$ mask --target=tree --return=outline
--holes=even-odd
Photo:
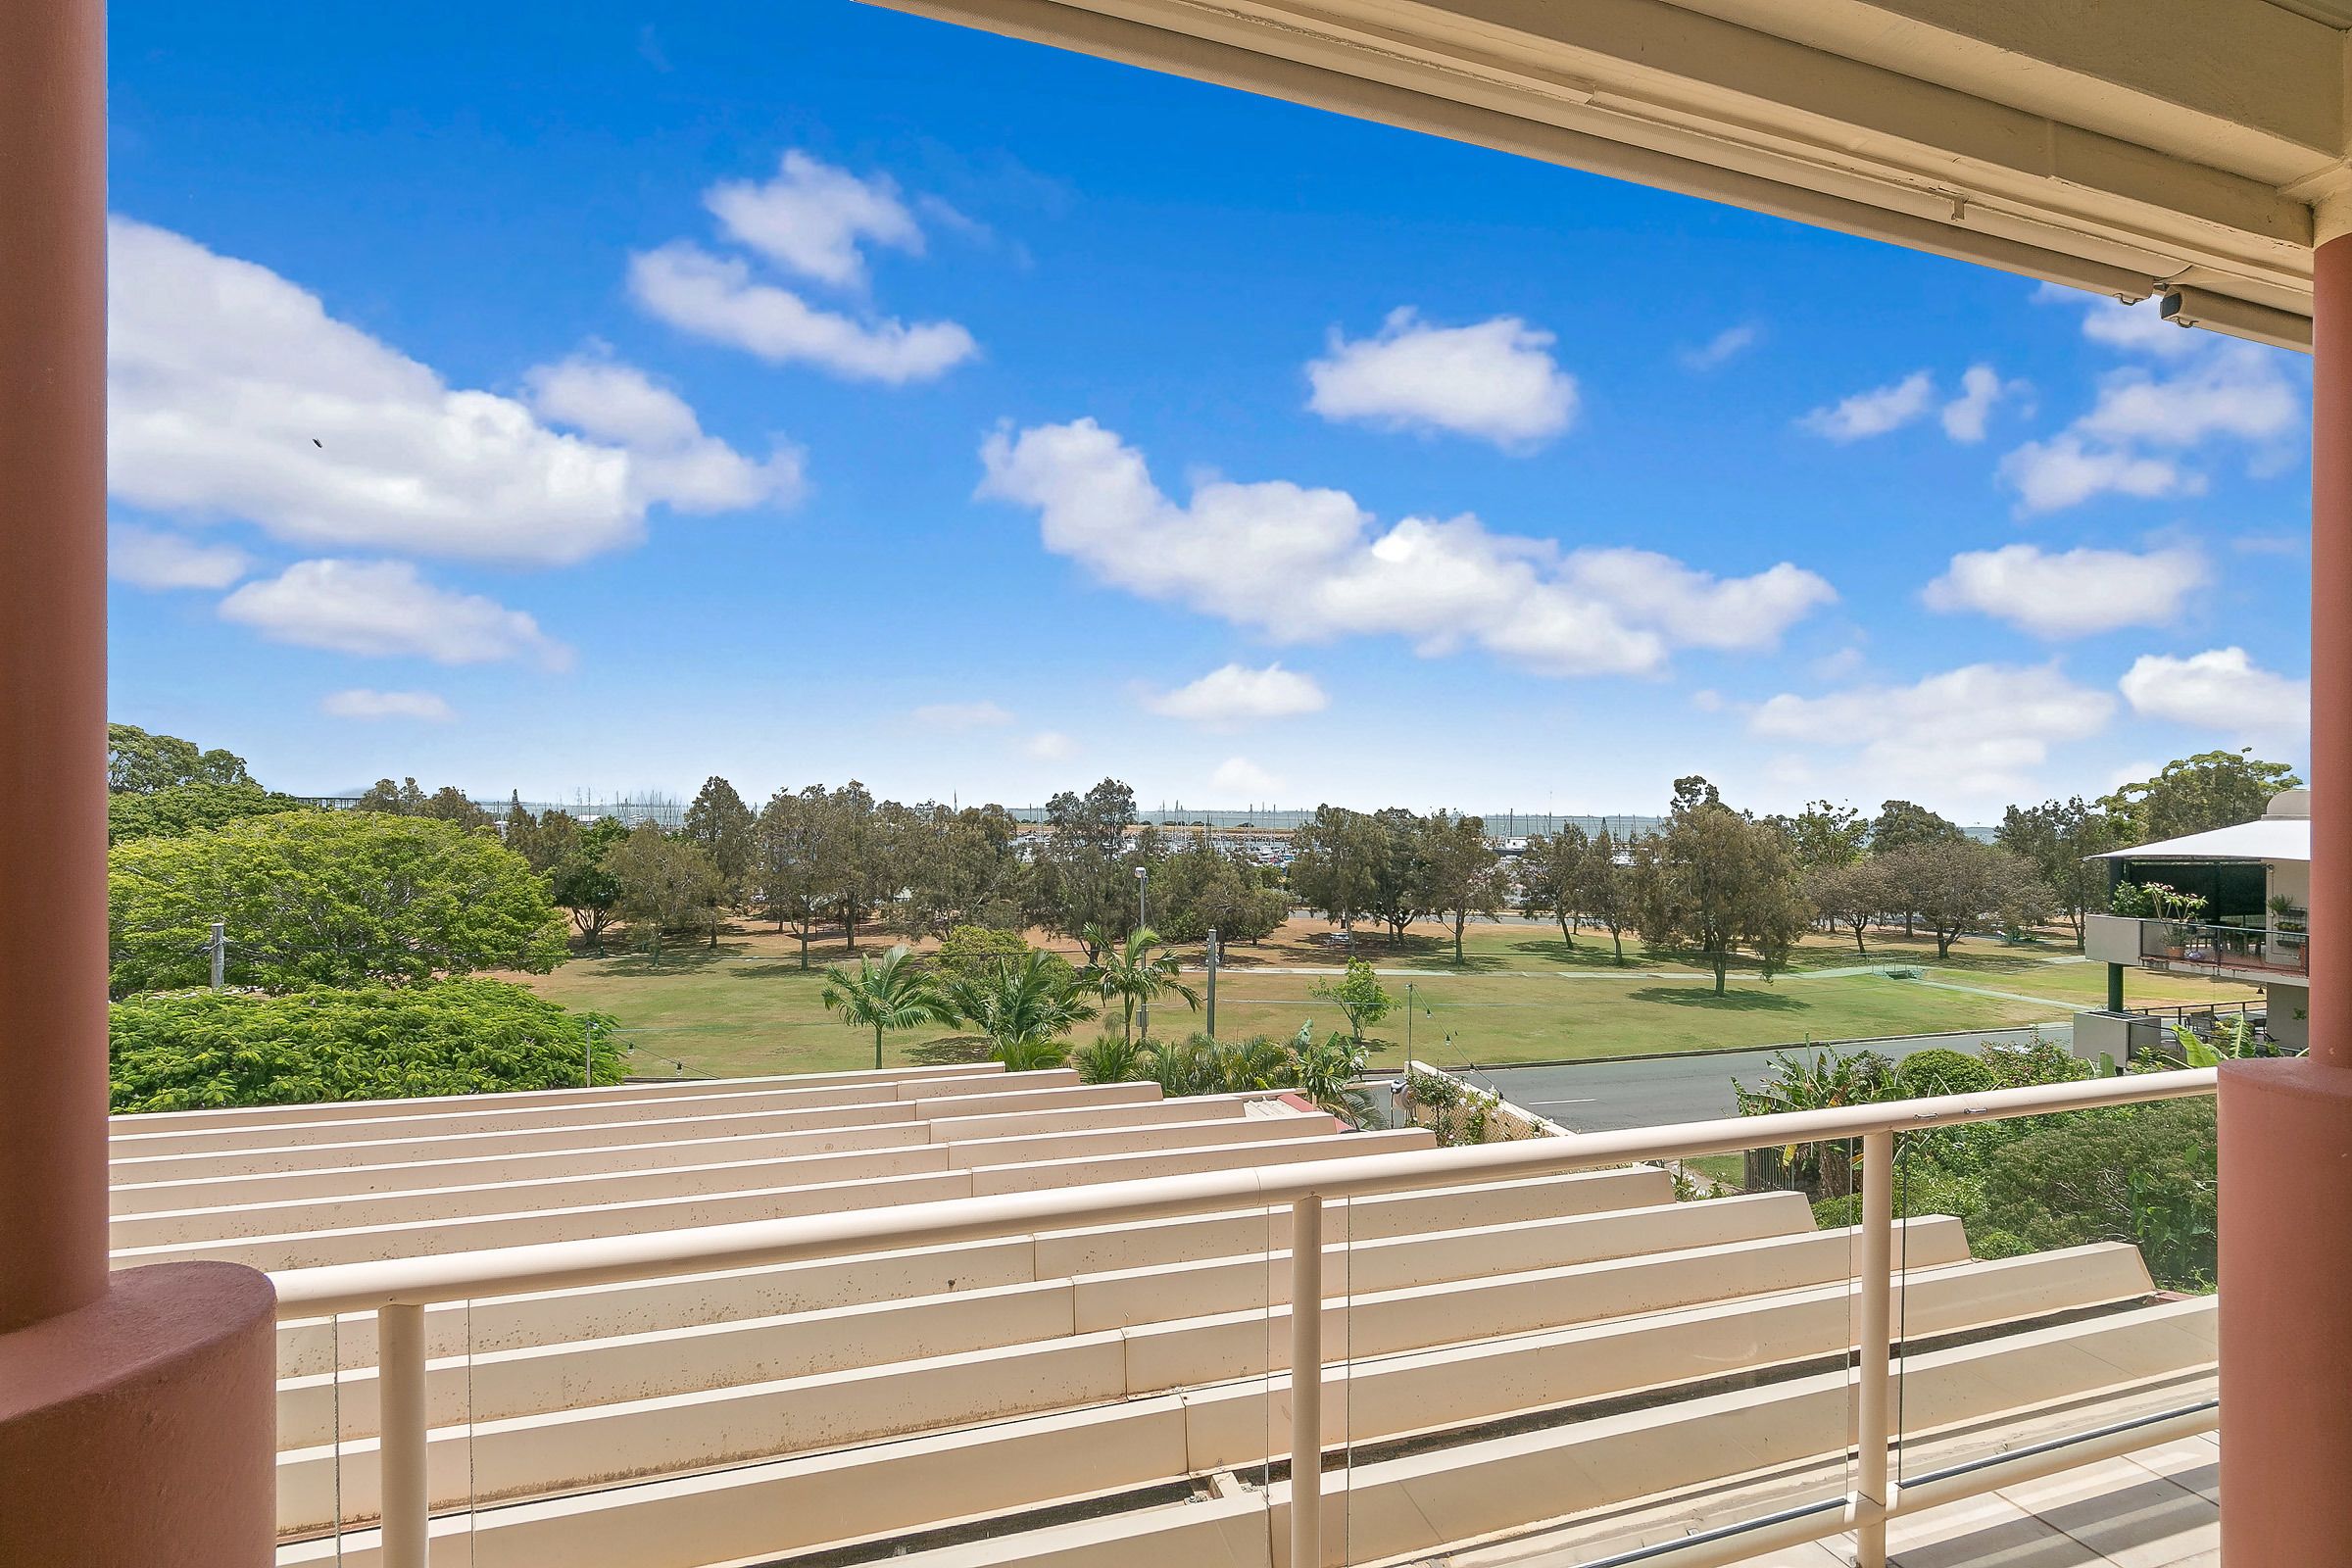
[[[251,818],[180,839],[147,839],[118,846],[110,853],[110,916],[116,994],[206,983],[208,924],[222,919],[228,930],[227,982],[267,990],[383,981],[410,982],[496,967],[546,973],[565,956],[562,924],[544,883],[518,855],[444,822],[347,812],[298,811]]]
[[[408,816],[421,815],[426,797],[413,776],[400,785],[388,778],[378,780],[359,797],[352,809],[359,811]]]
[[[935,1025],[952,1025],[957,1016],[929,974],[912,959],[908,949],[903,945],[892,948],[879,961],[862,956],[855,972],[839,965],[826,968],[819,1000],[828,1011],[840,1012],[845,1026],[874,1030],[876,1070],[883,1066],[883,1045],[886,1032]]]
[[[1581,916],[1575,888],[1583,860],[1591,849],[1591,839],[1581,828],[1569,823],[1553,836],[1536,835],[1529,838],[1518,865],[1523,906],[1528,913],[1549,913],[1557,923],[1565,945],[1574,948],[1574,925]]]
[[[1851,930],[1860,956],[1868,957],[1865,936],[1867,926],[1883,918],[1902,897],[1890,887],[1885,864],[1876,858],[1817,867],[1805,879],[1805,890],[1814,910],[1824,919]]]
[[[1019,961],[1031,949],[1022,933],[971,925],[959,925],[951,929],[941,942],[931,961],[945,984],[980,979],[1004,961]]]
[[[1958,825],[1924,807],[1905,800],[1887,800],[1870,825],[1869,848],[1874,855],[1890,855],[1900,851],[1948,844],[1967,837]],[[1906,938],[1915,934],[1916,908],[1908,904],[1902,904],[1887,912],[1901,912]]]
[[[224,750],[200,751],[193,743],[174,736],[155,735],[132,725],[109,724],[109,844],[158,837],[181,837],[247,817],[279,813],[302,808],[294,798],[263,789],[250,775],[243,760]]]
[[[1226,941],[1256,942],[1277,929],[1288,914],[1288,898],[1269,884],[1267,871],[1210,845],[1204,832],[1196,832],[1177,850],[1151,863],[1151,894],[1155,928],[1175,943],[1200,942],[1212,928]]]
[[[1695,950],[1714,971],[1716,996],[1725,995],[1729,963],[1742,948],[1755,954],[1767,978],[1780,967],[1811,920],[1786,842],[1777,830],[1721,805],[1710,788],[1688,792],[1678,783],[1678,804],[1664,832],[1636,842],[1633,877],[1635,925],[1652,947],[1684,947]]]
[[[1868,847],[1872,853],[1880,854],[1965,839],[1966,835],[1958,825],[1928,808],[1911,802],[1897,799],[1886,801],[1868,828]]]
[[[1819,800],[1810,802],[1797,816],[1772,818],[1788,836],[1793,858],[1802,873],[1854,863],[1864,858],[1874,825],[1855,808]]]
[[[2079,952],[2084,945],[2087,915],[2105,909],[2108,894],[2104,863],[2091,858],[2122,844],[2114,818],[2076,796],[2064,802],[2053,800],[2034,808],[2009,807],[1996,833],[1996,844],[2025,859],[2050,893],[2073,931]]]
[[[2034,924],[2047,915],[2050,896],[2025,859],[2003,849],[1965,839],[1920,845],[1878,857],[1878,865],[1887,885],[1929,927],[1936,941],[1938,959],[1947,956],[1954,940],[1969,931],[1990,925],[2017,927]]]
[[[2135,1246],[2158,1283],[2177,1289],[2211,1289],[2217,1260],[2217,1154],[2215,1106],[2211,1099],[2163,1102],[2083,1114],[2053,1126],[2046,1117],[2023,1125],[2030,1129],[1990,1152],[1982,1174],[1984,1231],[2016,1240],[2010,1250],[2048,1250],[2112,1240]]]
[[[682,825],[682,837],[702,850],[717,872],[722,896],[731,906],[742,906],[755,855],[755,815],[728,780],[714,775],[709,778],[686,811]]]
[[[2168,763],[2154,778],[2125,785],[2096,804],[2114,819],[2125,843],[2157,842],[2260,818],[2275,795],[2301,785],[2289,765],[2254,759],[2249,748],[2237,753],[2211,751]]]
[[[800,941],[800,968],[808,969],[808,946],[815,930],[832,908],[833,892],[843,878],[833,863],[842,849],[830,830],[835,820],[827,793],[822,785],[810,785],[798,792],[778,789],[762,808],[754,826],[754,860],[750,875],[755,903],[783,930],[790,926]]]
[[[1352,1042],[1361,1046],[1366,1027],[1376,1025],[1393,1011],[1396,1004],[1396,999],[1382,986],[1372,965],[1366,960],[1349,958],[1343,978],[1337,982],[1319,981],[1310,989],[1313,996],[1331,1001],[1340,1007],[1348,1019]]]
[[[1312,1042],[1311,1023],[1301,1029],[1292,1048],[1293,1075],[1301,1094],[1324,1111],[1358,1124],[1369,1118],[1371,1098],[1355,1084],[1366,1069],[1367,1054],[1360,1041],[1334,1030],[1319,1044]]]
[[[139,995],[109,1007],[112,1108],[118,1112],[165,1111],[546,1089],[580,1085],[590,1061],[590,1028],[594,1027],[592,1082],[612,1085],[622,1081],[621,1043],[614,1020],[602,1013],[573,1012],[519,986],[483,978],[396,985],[371,984],[304,988],[276,996],[236,990]]]
[[[956,809],[935,805],[910,808],[885,808],[890,843],[888,854],[898,887],[892,917],[894,926],[909,936],[938,935],[957,925],[983,925],[1016,932],[1026,927],[1037,910],[1036,876],[1019,851],[1020,825],[1000,806]]]
[[[583,844],[578,844],[547,874],[552,901],[567,912],[579,934],[600,956],[604,951],[602,937],[619,910],[622,889],[618,878]]]
[[[1039,852],[1041,901],[1053,929],[1081,941],[1091,965],[1102,950],[1087,934],[1092,929],[1114,936],[1128,932],[1135,923],[1134,887],[1126,851],[1127,830],[1136,815],[1133,789],[1119,781],[1105,777],[1082,796],[1064,790],[1048,801],[1048,830]]]
[[[1470,913],[1497,914],[1508,894],[1507,880],[1498,867],[1498,856],[1486,837],[1482,818],[1440,811],[1421,821],[1413,839],[1413,883],[1417,904],[1447,918],[1452,931],[1455,964],[1464,962],[1463,938]]]
[[[655,823],[646,820],[604,857],[605,868],[618,881],[618,908],[630,924],[632,937],[648,949],[655,965],[660,963],[663,932],[706,918],[720,894],[721,878],[706,853],[696,844],[663,833]]]
[[[1581,916],[1610,933],[1617,964],[1624,965],[1623,933],[1636,926],[1636,888],[1630,857],[1622,853],[1605,827],[1588,845],[1572,868],[1568,895]]]
[[[201,750],[193,743],[175,736],[152,734],[136,726],[109,723],[108,787],[110,794],[151,795],[181,786],[198,785],[258,789],[243,759],[222,749]]]
[[[959,975],[947,983],[943,993],[952,1010],[990,1038],[993,1054],[1009,1065],[1018,1047],[1053,1041],[1082,1022],[1098,1017],[1100,1009],[1086,1001],[1079,973],[1060,955],[1025,948],[1018,957],[1000,957],[979,973]]]
[[[1387,853],[1386,833],[1369,816],[1347,808],[1323,805],[1292,835],[1293,858],[1288,870],[1292,892],[1298,901],[1344,928],[1379,906]]]
[[[843,925],[848,951],[856,953],[858,927],[864,916],[885,898],[890,882],[882,858],[883,841],[877,830],[875,798],[855,779],[826,796],[824,830],[830,850],[823,862],[833,879],[833,900]]]
[[[1199,992],[1180,981],[1180,966],[1175,956],[1164,949],[1156,932],[1148,927],[1134,929],[1122,940],[1116,940],[1097,926],[1080,938],[1097,956],[1081,971],[1081,981],[1108,1004],[1115,1000],[1122,1009],[1122,1038],[1133,1039],[1136,1009],[1165,995],[1175,995],[1197,1009],[1200,1004]]]
[[[303,808],[298,801],[251,783],[196,782],[170,785],[145,793],[120,792],[108,796],[109,844],[160,837],[183,837],[249,817],[278,814]]]

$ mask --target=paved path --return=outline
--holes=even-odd
[[[1726,1117],[1737,1113],[1733,1079],[1755,1084],[1771,1072],[1773,1055],[1782,1051],[1869,1049],[1898,1059],[1916,1052],[1933,1049],[1976,1050],[1985,1043],[2025,1044],[2037,1032],[2032,1026],[1857,1042],[1824,1042],[1734,1052],[1690,1053],[1633,1059],[1607,1059],[1562,1064],[1452,1069],[1472,1084],[1497,1093],[1512,1102],[1577,1130],[1600,1131]],[[2065,1044],[2071,1040],[2072,1022],[2055,1019],[2037,1029],[2043,1039]]]

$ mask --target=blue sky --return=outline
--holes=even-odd
[[[2307,365],[2021,279],[1594,177],[831,0],[644,12],[598,5],[284,10],[122,2],[113,24],[115,716],[238,750],[274,786],[331,792],[390,774],[548,799],[732,779],[748,794],[857,775],[883,794],[1026,804],[1111,772],[1156,802],[1644,811],[1692,770],[1759,808],[1905,796],[1980,820],[2009,801],[2095,792],[2189,750],[2244,745],[2301,763],[2307,657]]]

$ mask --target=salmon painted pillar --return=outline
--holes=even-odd
[[[2220,1266],[2223,1542],[2228,1568],[2352,1563],[2352,213],[2322,208],[2315,270],[2312,549],[2312,831],[2310,1055],[2305,1059],[2230,1061],[2220,1069]]]
[[[0,882],[13,912],[0,961],[0,1562],[12,1567],[261,1568],[272,1555],[272,1292],[263,1275],[221,1264],[107,1271],[107,1131],[105,690],[105,61],[102,0],[27,0],[0,5]]]

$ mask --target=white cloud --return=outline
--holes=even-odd
[[[1226,760],[1211,773],[1210,784],[1213,789],[1231,795],[1270,796],[1280,788],[1281,780],[1247,758],[1236,756]]]
[[[1954,555],[1946,573],[1928,585],[1922,598],[1930,609],[1945,612],[1973,612],[2000,618],[2039,637],[2060,638],[2093,635],[2132,625],[2166,625],[2178,619],[2188,597],[2211,580],[2204,555],[2192,548],[2177,547],[2141,553],[2086,548],[2058,553],[2023,544]]]
[[[1887,433],[1917,420],[1929,412],[1935,396],[1933,377],[1923,368],[1892,384],[1852,395],[1834,405],[1812,410],[1798,420],[1803,427],[1830,440],[1844,443]]]
[[[1032,760],[1054,762],[1070,760],[1078,753],[1077,743],[1067,734],[1054,731],[1040,731],[1023,743],[1022,751]]]
[[[2309,679],[2295,679],[2256,666],[2245,650],[2234,646],[2201,653],[2185,659],[2156,655],[2141,656],[2121,679],[2120,689],[2136,713],[2234,735],[2298,736],[2308,728],[2312,699]]]
[[[1659,554],[1628,549],[1562,550],[1551,540],[1494,533],[1470,514],[1444,520],[1410,516],[1383,529],[1344,492],[1280,482],[1202,481],[1181,506],[1157,489],[1140,453],[1090,419],[993,434],[984,444],[981,494],[1038,509],[1046,548],[1080,562],[1102,580],[1148,598],[1178,603],[1294,644],[1351,635],[1396,635],[1432,657],[1473,644],[1508,661],[1551,674],[1654,672],[1675,646],[1750,649],[1772,646],[1788,625],[1837,596],[1822,578],[1785,563],[1748,578],[1718,579]]]
[[[1578,411],[1578,383],[1550,355],[1554,336],[1508,316],[1462,327],[1441,327],[1422,322],[1410,307],[1392,312],[1375,337],[1350,341],[1335,328],[1325,357],[1306,366],[1312,391],[1307,407],[1330,420],[1357,420],[1393,429],[1444,430],[1479,438],[1507,449],[1532,447],[1569,428]]]
[[[2063,433],[2045,442],[2027,442],[2006,455],[1999,466],[1999,476],[2019,493],[2019,510],[2031,514],[2061,510],[2109,492],[2145,499],[2204,493],[2205,480],[2170,459],[2148,456],[2126,448],[2088,446],[2076,434]]]
[[[2304,405],[2278,363],[2281,351],[2216,339],[2170,375],[2160,376],[2139,366],[2120,369],[2102,377],[2096,404],[2075,426],[2087,436],[2117,442],[2139,441],[2178,447],[2193,446],[2218,436],[2253,443],[2269,442],[2299,432],[2304,420]]]
[[[933,379],[976,354],[977,346],[967,329],[952,320],[909,324],[894,319],[864,320],[810,305],[795,292],[754,279],[749,265],[737,258],[716,256],[683,239],[630,258],[630,285],[633,296],[646,311],[682,331],[746,351],[772,364],[808,363],[847,378],[896,384]]]
[[[956,731],[1003,726],[1012,722],[1014,714],[992,700],[975,702],[927,705],[916,708],[911,715],[915,722],[927,728]]]
[[[237,582],[254,564],[246,552],[229,545],[202,545],[178,535],[152,531],[125,524],[109,525],[108,572],[117,579],[147,589],[221,589]]]
[[[1984,440],[1991,413],[2002,401],[2023,396],[2029,389],[2024,381],[2004,381],[1989,365],[1980,364],[1969,367],[1961,377],[1962,394],[1945,404],[1940,412],[1940,421],[1947,436],[1956,442],[1973,443]]]
[[[2197,449],[2222,441],[2248,447],[2256,471],[2276,467],[2303,439],[2308,416],[2303,395],[2287,371],[2284,353],[2171,325],[2161,319],[2154,304],[2127,307],[2045,286],[2034,298],[2084,305],[2083,333],[2105,347],[2159,361],[2160,365],[2130,364],[2100,376],[2092,407],[2057,436],[2020,446],[2001,463],[2000,475],[2019,495],[2018,511],[2027,514],[2061,510],[2107,493],[2152,499],[2204,493],[2207,480],[2187,460]]]
[[[1323,710],[1330,699],[1313,677],[1284,668],[1278,662],[1258,670],[1233,662],[1185,686],[1148,698],[1145,706],[1157,714],[1214,726],[1229,727],[1252,721],[1290,718]]]
[[[632,366],[598,358],[575,356],[525,372],[531,407],[545,419],[624,448],[631,454],[631,482],[642,500],[663,502],[680,511],[703,513],[739,510],[763,503],[789,507],[805,493],[804,456],[797,448],[779,443],[765,462],[756,462],[703,431],[694,410],[679,396]]]
[[[2106,693],[2075,684],[2054,666],[2026,667],[1980,663],[1934,675],[1909,686],[1862,686],[1813,699],[1784,693],[1763,704],[1750,718],[1750,729],[1759,736],[1831,748],[1856,748],[1876,787],[1928,786],[1942,794],[1991,798],[2028,789],[2053,744],[2080,739],[2103,727],[2117,705]]]
[[[866,241],[919,255],[925,243],[921,227],[887,176],[863,179],[795,149],[783,153],[778,174],[767,182],[724,181],[706,191],[705,202],[731,238],[792,271],[837,286],[861,286],[866,274],[860,243]]]
[[[569,564],[640,541],[647,502],[680,493],[680,483],[650,479],[628,449],[552,429],[519,400],[448,386],[435,371],[327,313],[318,297],[260,266],[217,254],[177,234],[120,218],[110,221],[109,460],[112,492],[135,505],[193,517],[243,516],[278,538],[313,547],[384,549],[543,564]]]
[[[569,666],[571,651],[546,636],[529,613],[508,609],[485,597],[441,589],[425,582],[410,563],[315,560],[296,563],[275,578],[248,583],[227,596],[219,607],[221,617],[251,627],[272,641],[368,657],[419,657],[445,665],[528,659],[554,670]]]
[[[454,710],[442,696],[422,691],[383,691],[356,688],[333,693],[321,700],[320,710],[331,716],[361,720],[405,719],[431,722],[448,722],[456,717]]]
[[[1757,343],[1761,337],[1760,329],[1751,323],[1741,323],[1724,329],[1699,348],[1682,350],[1677,358],[1686,368],[1695,371],[1703,371],[1715,368],[1743,353]]]

